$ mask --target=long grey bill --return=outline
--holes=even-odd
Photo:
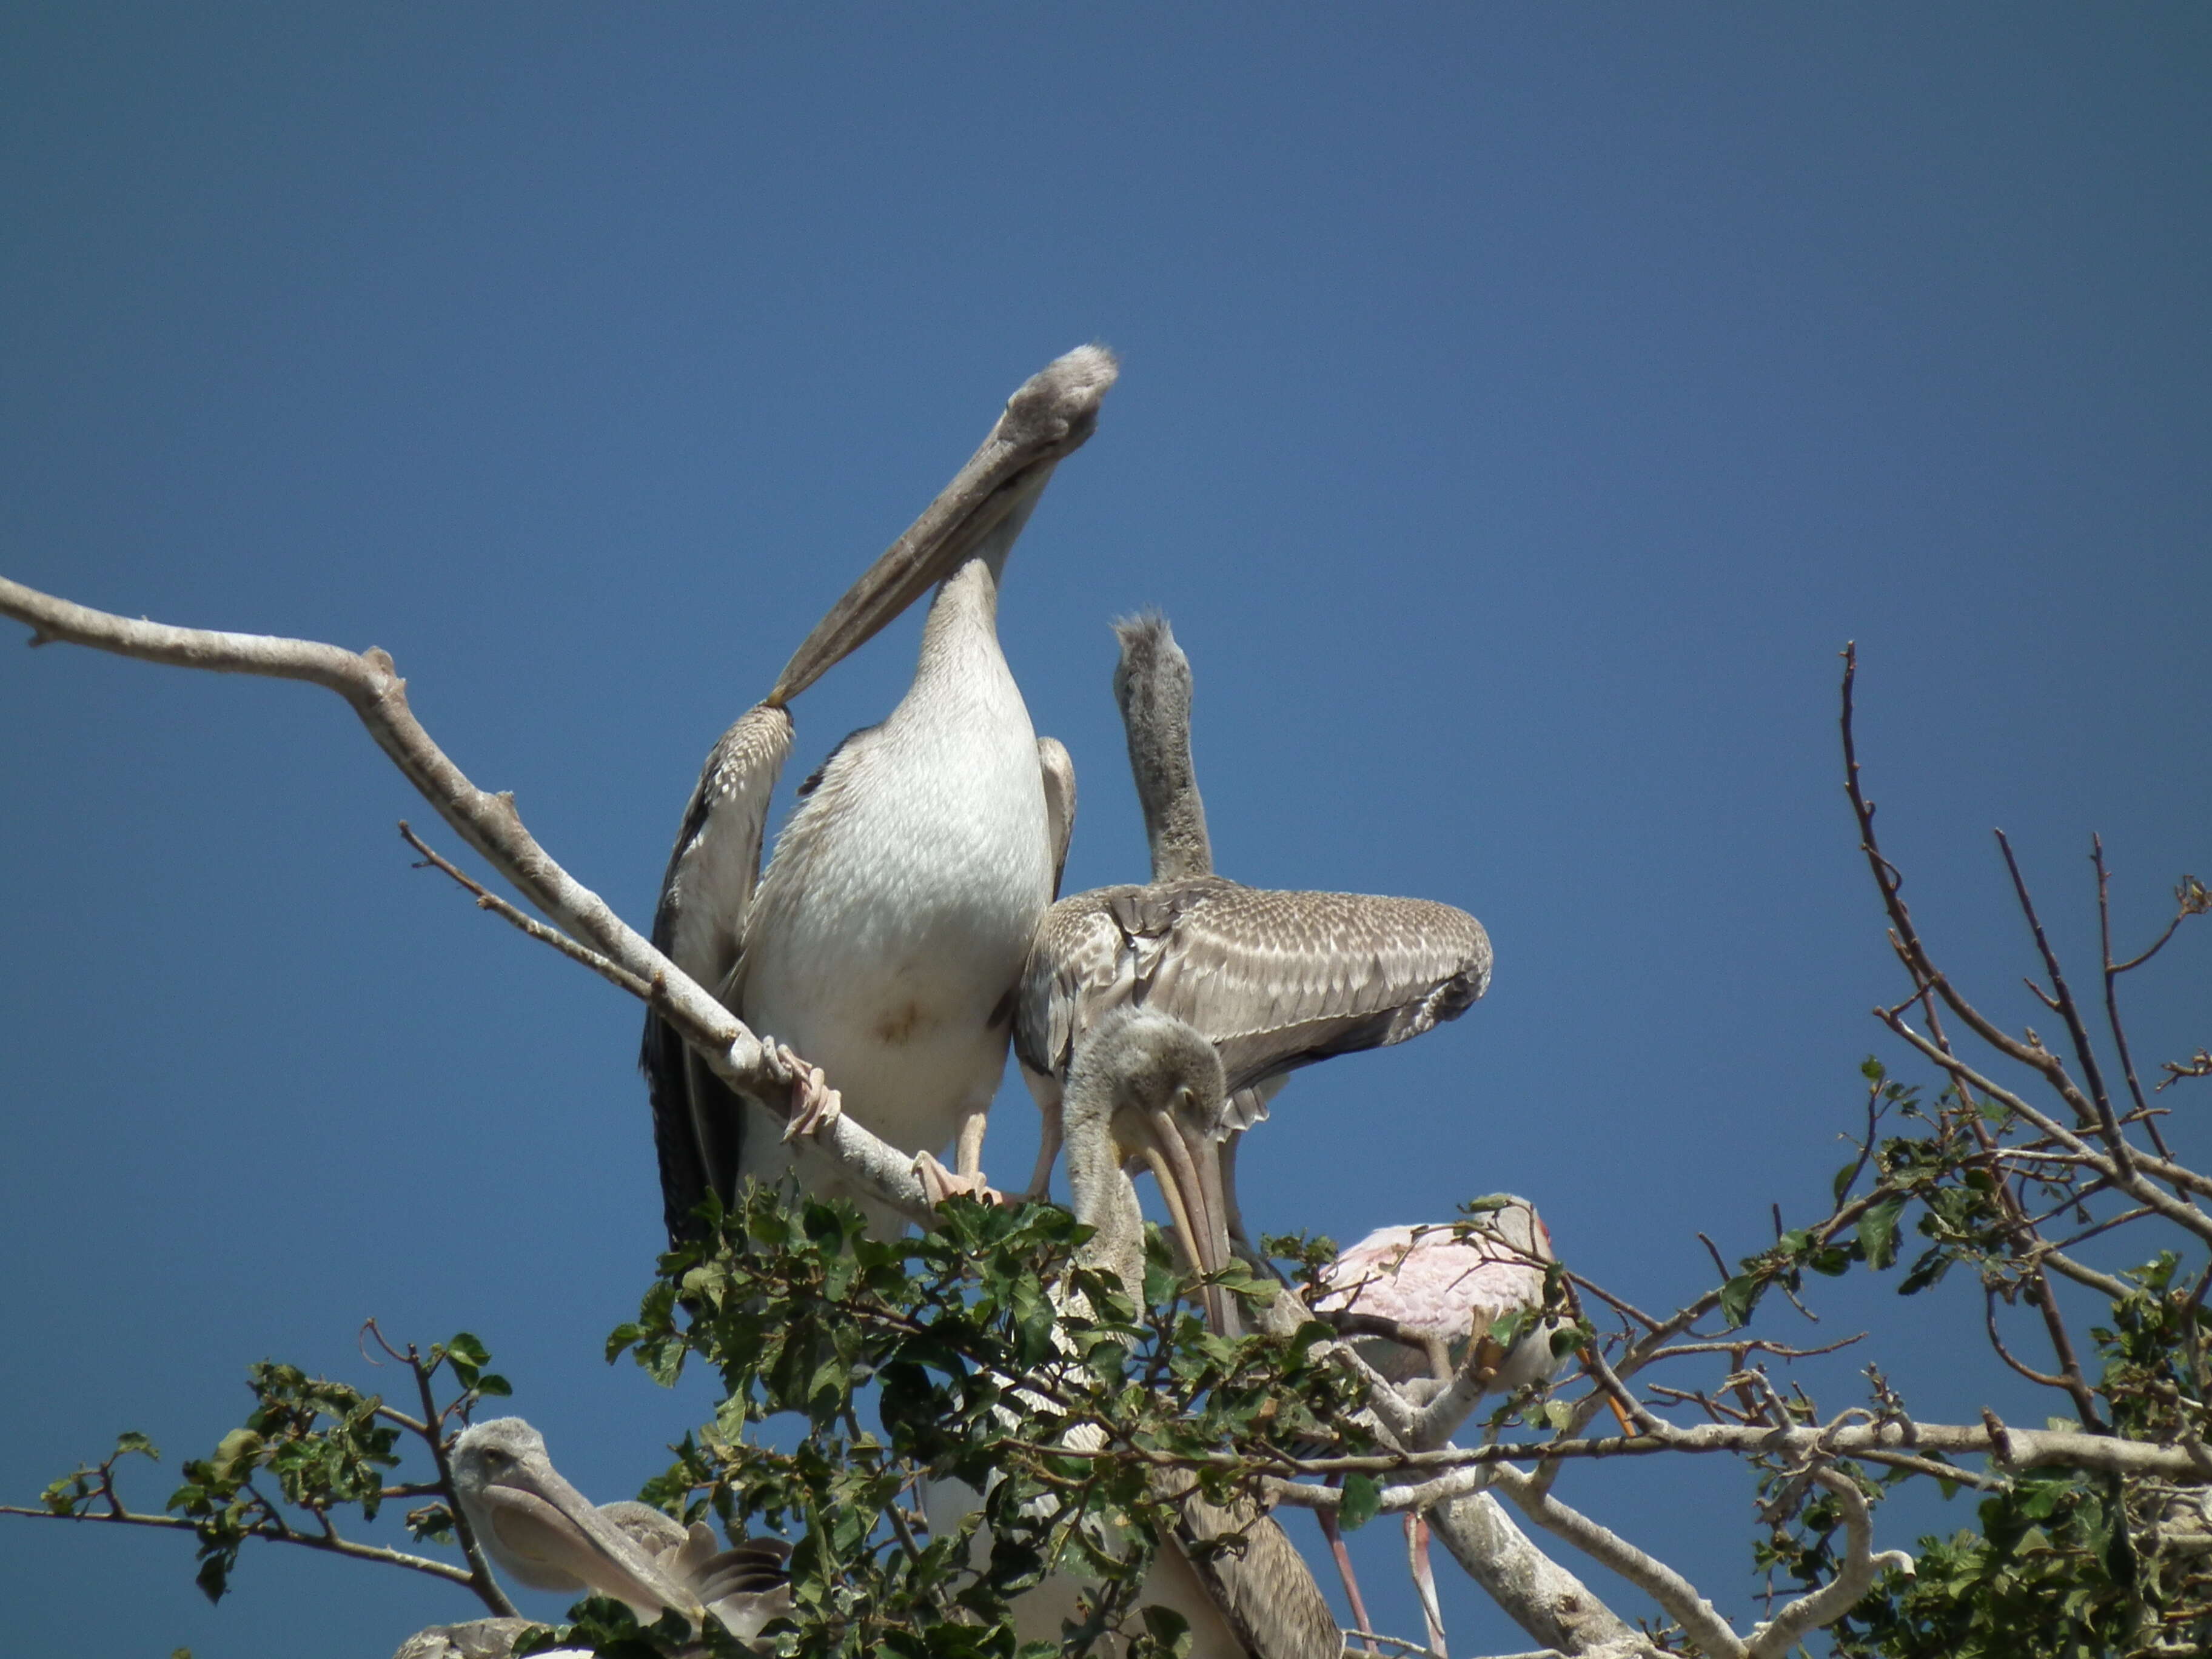
[[[1087,344],[1057,358],[1015,392],[986,441],[927,509],[833,607],[792,656],[766,701],[781,707],[865,642],[966,558],[1025,498],[1033,500],[1054,464],[1082,446],[1096,428],[1099,404],[1119,374],[1114,356],[1103,347]]]

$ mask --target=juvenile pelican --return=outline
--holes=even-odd
[[[1327,1291],[1312,1304],[1316,1314],[1352,1316],[1347,1333],[1364,1359],[1393,1383],[1425,1379],[1448,1384],[1471,1343],[1481,1346],[1477,1363],[1489,1373],[1483,1392],[1505,1395],[1556,1376],[1567,1357],[1554,1351],[1552,1337],[1569,1322],[1561,1314],[1543,1318],[1548,1267],[1557,1261],[1548,1229],[1528,1200],[1507,1195],[1469,1222],[1380,1228],[1338,1255],[1320,1274]],[[1429,1528],[1421,1514],[1409,1510],[1404,1520],[1410,1565],[1424,1609],[1431,1652],[1443,1653],[1444,1632],[1429,1558]],[[1317,1512],[1355,1613],[1364,1629],[1370,1629],[1346,1551],[1328,1510]],[[1510,1350],[1500,1349],[1489,1334],[1498,1321],[1516,1314],[1528,1320]],[[1360,1329],[1360,1315],[1383,1328]]]
[[[1087,346],[1059,359],[1016,392],[989,438],[944,494],[842,599],[793,656],[767,701],[740,719],[715,746],[692,796],[664,880],[654,942],[759,1033],[775,1036],[820,1070],[801,1085],[791,1120],[730,1093],[655,1015],[647,1014],[644,1046],[670,1235],[689,1234],[692,1211],[710,1189],[729,1202],[743,1176],[774,1180],[795,1165],[811,1191],[857,1198],[879,1231],[896,1231],[900,1218],[845,1187],[799,1137],[842,1109],[942,1176],[933,1153],[957,1137],[960,1176],[976,1176],[985,1112],[1004,1065],[1012,988],[1039,917],[1054,894],[1073,811],[1073,771],[1060,744],[1037,739],[995,636],[997,596],[1006,556],[1058,461],[1087,439],[1116,370],[1109,353]],[[853,733],[807,781],[755,890],[767,800],[792,739],[787,702],[877,631],[935,582],[913,685],[883,724]]]
[[[505,1575],[530,1588],[576,1594],[587,1591],[623,1600],[646,1623],[673,1609],[698,1626],[710,1613],[741,1639],[748,1639],[790,1606],[782,1575],[783,1546],[761,1540],[731,1550],[720,1549],[704,1526],[685,1528],[656,1510],[632,1501],[594,1507],[551,1465],[542,1436],[523,1419],[504,1417],[471,1425],[456,1440],[452,1460],[456,1497],[478,1540]]]
[[[1131,1170],[1140,1164],[1154,1171],[1178,1229],[1202,1271],[1218,1271],[1228,1257],[1215,1164],[1225,1093],[1221,1062],[1206,1040],[1183,1023],[1148,1009],[1113,1010],[1078,1044],[1065,1095],[1065,1128],[1073,1212],[1095,1231],[1077,1253],[1081,1265],[1116,1277],[1139,1306],[1144,1299],[1143,1220]],[[1190,1659],[1336,1659],[1343,1649],[1340,1632],[1308,1567],[1277,1521],[1247,1506],[1226,1510],[1193,1496],[1181,1501],[1178,1536],[1164,1541],[1139,1603],[1164,1605],[1183,1615],[1191,1628]],[[1055,1575],[1014,1601],[1017,1639],[1058,1641],[1062,1620],[1074,1618],[1077,1584],[1070,1575]],[[932,1492],[933,1526],[947,1526],[976,1500],[972,1491],[946,1482]],[[1190,1547],[1233,1533],[1243,1535],[1244,1548],[1206,1560],[1192,1554]],[[1211,1287],[1206,1304],[1210,1323],[1234,1333],[1225,1297]]]
[[[1121,656],[1114,680],[1153,852],[1152,884],[1109,887],[1060,900],[1047,912],[1024,973],[1016,1006],[1014,1047],[1045,1122],[1033,1192],[1043,1192],[1060,1139],[1061,1091],[1079,1038],[1111,1008],[1142,1004],[1188,1022],[1218,1047],[1232,1094],[1222,1175],[1231,1236],[1246,1243],[1233,1182],[1237,1139],[1265,1113],[1265,1101],[1290,1071],[1334,1055],[1401,1042],[1463,1012],[1487,988],[1492,956],[1486,933],[1474,916],[1449,904],[1419,899],[1253,889],[1210,873],[1211,849],[1189,753],[1190,670],[1164,618],[1153,616],[1121,625]]]

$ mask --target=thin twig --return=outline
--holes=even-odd
[[[562,933],[530,917],[507,901],[493,894],[434,851],[414,832],[407,820],[401,819],[397,826],[404,841],[422,855],[422,862],[416,867],[433,867],[443,872],[475,896],[478,908],[492,912],[538,942],[547,945],[641,1000],[650,994],[650,984]]]

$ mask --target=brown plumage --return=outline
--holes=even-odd
[[[1401,1042],[1463,1012],[1487,988],[1492,951],[1481,923],[1463,910],[1431,900],[1250,888],[1212,873],[1211,842],[1191,757],[1192,672],[1165,618],[1154,612],[1115,624],[1121,651],[1113,682],[1149,839],[1152,882],[1093,890],[1059,901],[1045,915],[1017,992],[1014,1047],[1044,1121],[1032,1192],[1042,1196],[1060,1143],[1060,1095],[1077,1041],[1112,1008],[1142,1005],[1184,1020],[1216,1044],[1231,1089],[1222,1170],[1232,1235],[1247,1243],[1235,1197],[1235,1153],[1241,1133],[1267,1115],[1267,1103],[1289,1072],[1330,1056]]]
[[[1018,1000],[1015,1044],[1025,1068],[1063,1079],[1077,1038],[1111,1007],[1141,1004],[1183,1019],[1216,1044],[1233,1094],[1328,1057],[1401,1042],[1465,1012],[1487,988],[1492,951],[1480,921],[1457,908],[1431,900],[1250,888],[1214,875],[1149,885],[1103,888],[1060,901],[1048,911],[1027,965]]]

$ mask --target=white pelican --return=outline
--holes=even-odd
[[[1475,1363],[1488,1374],[1484,1393],[1508,1394],[1555,1376],[1567,1357],[1553,1351],[1552,1338],[1568,1322],[1559,1314],[1544,1317],[1547,1270],[1557,1260],[1548,1230],[1528,1200],[1507,1195],[1469,1222],[1379,1228],[1336,1257],[1320,1274],[1328,1290],[1313,1304],[1315,1313],[1355,1316],[1349,1334],[1360,1356],[1393,1383],[1424,1379],[1448,1384],[1472,1342],[1483,1345]],[[1444,1634],[1429,1557],[1428,1525],[1419,1514],[1409,1511],[1404,1519],[1409,1559],[1424,1608],[1431,1651],[1443,1653]],[[1370,1629],[1341,1537],[1326,1510],[1317,1512],[1362,1629]],[[1498,1322],[1517,1314],[1528,1319],[1510,1350],[1500,1350],[1490,1334]],[[1358,1316],[1365,1316],[1383,1328],[1358,1329]]]
[[[1086,346],[1060,358],[1017,391],[989,438],[943,495],[844,596],[795,653],[766,702],[741,718],[716,745],[695,789],[664,880],[654,942],[765,1038],[770,1033],[820,1069],[799,1091],[792,1120],[732,1095],[659,1019],[648,1013],[643,1046],[671,1237],[691,1231],[691,1210],[711,1189],[729,1202],[744,1176],[773,1181],[795,1164],[810,1191],[856,1198],[878,1231],[896,1231],[900,1218],[843,1184],[799,1137],[842,1109],[892,1144],[922,1155],[924,1172],[944,1180],[933,1154],[957,1137],[958,1175],[976,1182],[984,1115],[1003,1068],[1012,989],[1040,915],[1054,895],[1073,817],[1073,775],[1064,748],[1037,738],[995,636],[996,601],[1006,558],[1058,461],[1086,440],[1117,370],[1105,349]],[[792,739],[785,703],[905,608],[935,582],[913,685],[883,723],[848,737],[807,782],[755,890],[767,800]]]
[[[1218,1272],[1229,1254],[1216,1165],[1226,1081],[1213,1047],[1190,1026],[1150,1009],[1120,1009],[1109,1013],[1079,1043],[1067,1078],[1063,1115],[1073,1211],[1096,1232],[1077,1252],[1081,1265],[1115,1275],[1140,1307],[1144,1300],[1143,1218],[1130,1170],[1140,1164],[1154,1171],[1180,1234],[1203,1271]],[[1164,1540],[1138,1602],[1170,1607],[1191,1626],[1190,1659],[1339,1659],[1343,1637],[1309,1568],[1276,1520],[1248,1509],[1224,1510],[1193,1496],[1182,1501],[1178,1538]],[[1014,1601],[1017,1639],[1058,1642],[1062,1621],[1076,1618],[1079,1583],[1061,1573]],[[947,1481],[930,1489],[933,1527],[948,1528],[978,1501],[971,1489]],[[1186,1547],[1234,1532],[1246,1539],[1243,1553],[1196,1559]],[[1206,1298],[1209,1321],[1226,1329],[1225,1300],[1217,1288]]]
[[[475,1424],[457,1438],[452,1459],[455,1494],[479,1543],[505,1575],[530,1588],[574,1594],[594,1593],[623,1601],[647,1624],[674,1609],[699,1627],[710,1614],[741,1640],[750,1640],[770,1620],[789,1611],[790,1599],[783,1575],[785,1547],[775,1540],[754,1540],[733,1549],[721,1548],[704,1525],[684,1526],[640,1503],[592,1506],[550,1463],[542,1436],[523,1419],[509,1417]]]
[[[1487,988],[1492,953],[1482,925],[1466,911],[1430,900],[1253,889],[1210,873],[1211,851],[1189,755],[1190,667],[1163,617],[1121,623],[1121,656],[1114,680],[1152,848],[1153,882],[1101,889],[1060,900],[1047,912],[1024,973],[1015,1009],[1014,1047],[1045,1122],[1032,1193],[1042,1194],[1060,1143],[1062,1085],[1079,1038],[1109,1009],[1133,1004],[1156,1008],[1189,1023],[1217,1045],[1232,1096],[1221,1170],[1231,1236],[1248,1244],[1237,1203],[1233,1163],[1238,1136],[1266,1114],[1265,1102],[1291,1070],[1335,1055],[1397,1043],[1461,1015]]]

